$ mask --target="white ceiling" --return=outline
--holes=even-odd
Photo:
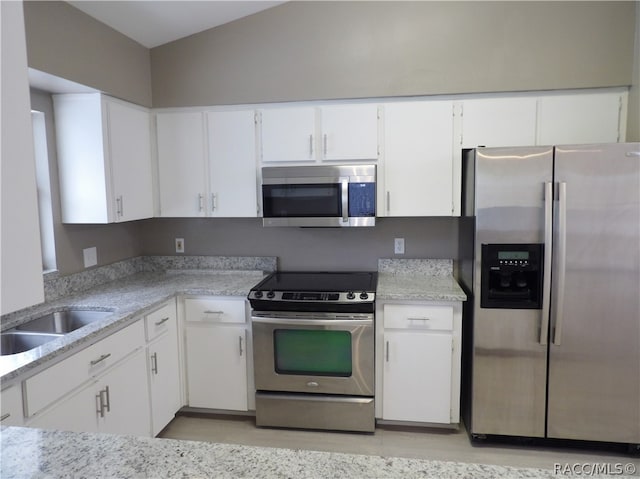
[[[284,1],[273,1],[261,0],[255,1],[233,0],[222,1],[214,0],[199,1],[185,0],[158,0],[124,1],[80,0],[82,1],[68,1],[68,3],[148,48],[152,48],[232,21],[284,3]]]

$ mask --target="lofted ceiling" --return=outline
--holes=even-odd
[[[101,22],[148,48],[152,48],[238,19],[284,3],[284,1],[204,0],[195,1],[189,0],[155,0],[131,1],[73,0],[68,3]]]

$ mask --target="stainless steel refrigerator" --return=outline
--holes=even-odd
[[[463,152],[463,210],[461,246],[468,241],[468,255],[462,252],[460,278],[471,296],[466,313],[464,356],[465,364],[466,425],[472,436],[499,435],[582,440],[640,444],[640,143],[518,148],[479,148]]]

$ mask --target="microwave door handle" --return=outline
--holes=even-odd
[[[349,178],[339,178],[342,186],[342,221],[346,223],[349,221],[348,208],[348,194]]]

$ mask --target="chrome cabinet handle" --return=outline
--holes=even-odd
[[[242,336],[239,336],[239,355],[242,356],[243,356],[244,351],[243,350],[243,340]]]
[[[117,211],[116,212],[118,217],[122,217],[123,215],[123,196],[121,195],[116,198]]]
[[[386,202],[386,209],[388,215],[390,212],[390,191],[387,191],[386,196],[387,201]]]
[[[0,422],[4,421],[5,420],[10,417],[11,414],[9,413],[7,413],[3,415],[0,418]]]
[[[559,235],[559,241],[557,253],[558,266],[557,283],[557,290],[554,331],[553,344],[557,346],[561,345],[561,339],[565,289],[566,265],[566,226],[567,204],[566,200],[567,192],[567,183],[562,181],[559,185],[558,231]]]
[[[429,321],[433,318],[425,317],[408,317],[407,319],[410,321]]]
[[[106,386],[104,391],[105,393],[106,398],[106,402],[105,407],[107,412],[110,412],[110,397],[109,386]]]
[[[224,311],[219,311],[205,310],[204,313],[207,314],[220,314],[218,315],[224,314]]]
[[[151,372],[157,375],[158,373],[158,367],[157,356],[157,352],[155,352],[151,355],[150,360],[151,358]]]
[[[161,325],[168,321],[170,318],[168,317],[166,317],[156,322],[155,323],[156,326],[160,326]]]
[[[203,211],[204,207],[204,196],[201,192],[199,195],[198,193],[198,211]]]
[[[325,158],[327,155],[327,149],[328,141],[327,134],[324,134],[323,139],[323,152]]]
[[[541,321],[539,343],[546,346],[547,341],[550,317],[550,300],[552,253],[553,232],[552,223],[553,199],[553,183],[549,182],[544,184],[544,247],[543,278],[542,314]]]
[[[99,416],[103,418],[104,416],[104,408],[102,396],[103,391],[101,389],[96,396],[96,413],[100,415]]]
[[[216,193],[212,193],[211,196],[211,205],[212,211],[215,211],[217,207],[217,195]]]
[[[98,359],[92,360],[90,361],[90,365],[93,366],[94,366],[103,361],[111,356],[111,353],[101,355]]]
[[[313,134],[309,135],[309,158],[313,158],[313,149],[314,151],[313,144]]]
[[[389,345],[389,341],[386,341],[385,352],[385,356],[387,364],[389,361],[389,349],[390,349]]]

